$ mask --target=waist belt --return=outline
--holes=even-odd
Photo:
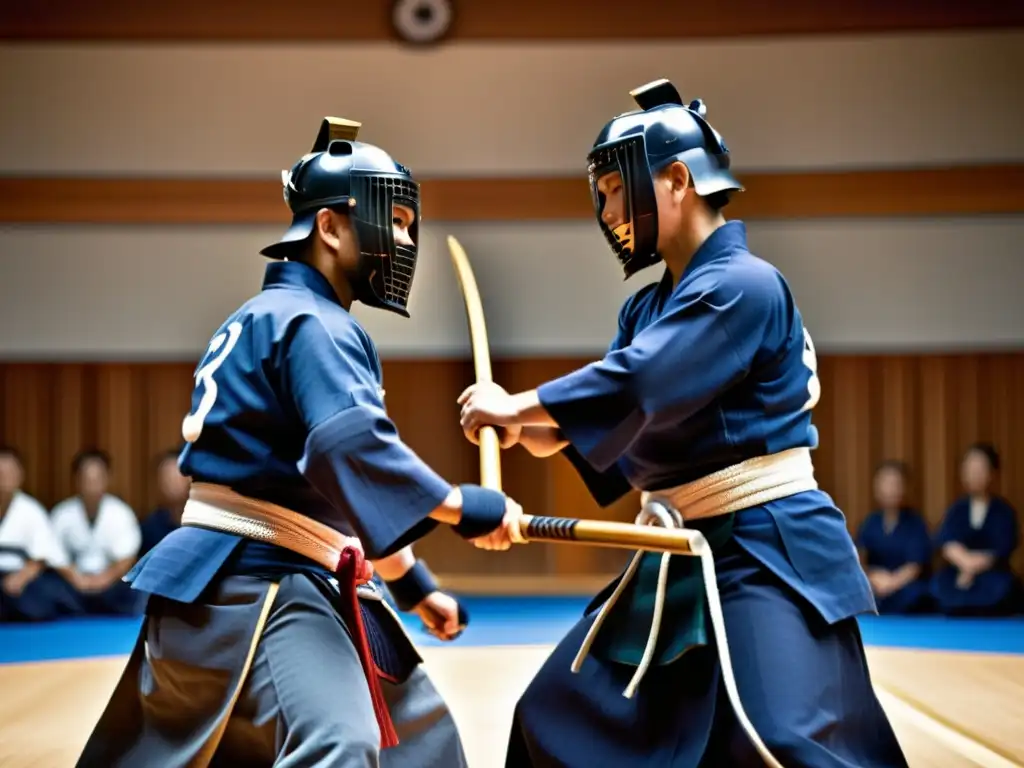
[[[279,546],[303,556],[326,568],[333,573],[337,571],[343,552],[348,549],[355,550],[362,554],[362,545],[358,538],[347,536],[319,522],[281,506],[242,495],[224,486],[205,483],[194,483],[182,514],[182,524],[208,528]],[[358,581],[369,580],[367,574]]]
[[[276,545],[308,558],[331,571],[338,581],[341,615],[349,629],[366,677],[381,735],[381,747],[387,748],[398,744],[398,737],[391,719],[372,657],[358,601],[357,587],[371,578],[372,570],[365,561],[362,545],[358,538],[349,537],[304,515],[274,504],[242,495],[224,486],[197,482],[193,484],[182,514],[182,525],[206,528]]]
[[[651,500],[667,503],[679,513],[684,520],[695,520],[727,514],[818,488],[814,473],[810,450],[806,448],[795,448],[778,453],[749,459],[692,482],[677,487],[655,492],[641,493],[641,504],[645,507]]]
[[[729,514],[817,488],[809,448],[799,448],[747,460],[695,481],[673,488],[641,494],[642,509],[636,520],[636,524],[683,528],[686,522]],[[716,637],[723,681],[739,722],[767,764],[776,768],[782,767],[766,748],[743,709],[738,692],[730,656],[713,555],[706,539],[699,531],[692,531],[692,555],[700,557],[712,626]],[[652,624],[643,656],[623,695],[632,698],[655,654],[665,601],[670,553],[661,556]],[[636,573],[643,554],[638,552],[633,558],[612,594],[601,608],[586,636],[572,666],[573,673],[579,671],[602,625]]]

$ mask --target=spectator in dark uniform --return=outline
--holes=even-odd
[[[961,478],[965,493],[949,507],[937,538],[937,544],[948,565],[937,573],[932,582],[932,592],[941,611],[949,615],[968,615],[973,616],[1000,615],[1012,612],[1016,607],[1020,586],[1010,567],[1010,558],[1018,543],[1019,532],[1016,511],[1006,500],[992,493],[991,486],[1000,464],[999,455],[990,443],[977,443],[967,450],[961,463]]]
[[[190,479],[182,474],[178,467],[178,450],[164,452],[158,459],[156,467],[157,483],[160,497],[159,506],[144,519],[141,525],[142,543],[139,557],[143,556],[168,534],[179,527],[184,506],[188,498],[190,486]]]
[[[863,523],[858,533],[857,543],[862,555],[864,566],[875,596],[879,612],[901,614],[927,611],[930,606],[928,579],[932,550],[930,536],[925,522],[919,512],[906,504],[907,467],[901,462],[890,460],[878,466],[874,478],[874,491],[877,507]]]

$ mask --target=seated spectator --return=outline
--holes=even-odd
[[[56,569],[67,569],[68,560],[54,532],[45,508],[34,498],[22,491],[23,466],[17,450],[7,446],[0,446],[0,621],[45,621],[76,613],[78,608],[75,592]]]
[[[938,572],[932,582],[932,591],[940,611],[949,615],[1000,615],[1013,611],[1018,592],[1018,585],[1010,566],[1010,557],[1018,543],[1018,526],[1015,509],[1005,500],[990,493],[994,473],[999,469],[999,457],[993,446],[981,442],[970,447],[964,456],[961,467],[961,480],[966,493],[952,504],[947,511],[937,538],[937,544],[944,559],[949,565]]]
[[[860,528],[857,539],[867,574],[875,595],[879,614],[903,614],[927,611],[931,607],[927,576],[932,553],[930,537],[925,523],[920,514],[905,503],[907,473],[905,465],[898,461],[885,461],[877,469],[874,476],[874,494],[878,508],[869,515]]]
[[[160,497],[160,505],[145,518],[141,525],[142,545],[139,554],[140,558],[147,553],[168,534],[179,527],[184,506],[189,497],[190,479],[179,471],[178,464],[179,451],[168,451],[160,457],[156,469],[158,486]]]
[[[72,573],[71,583],[77,589],[84,613],[92,614],[137,614],[145,601],[140,593],[133,591],[122,579],[135,562],[141,543],[140,527],[133,511],[125,502],[108,492],[110,465],[110,458],[103,451],[89,450],[76,455],[72,467],[78,494],[57,504],[50,514],[56,534],[70,557]]]

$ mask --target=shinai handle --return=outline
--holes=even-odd
[[[528,541],[538,541],[568,544],[572,543],[603,547],[686,555],[693,554],[690,537],[695,532],[684,529],[672,529],[619,522],[545,516],[524,515],[520,521],[520,533]]]

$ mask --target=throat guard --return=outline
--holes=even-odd
[[[282,171],[284,198],[292,213],[292,223],[280,241],[260,251],[269,258],[284,259],[294,255],[297,249],[305,247],[314,231],[317,211],[324,208],[346,213],[353,227],[359,253],[357,269],[350,276],[356,300],[409,318],[407,306],[416,266],[420,217],[419,186],[409,169],[394,160],[379,147],[355,140],[361,126],[358,122],[325,117],[311,152],[303,157],[288,171]],[[408,230],[414,245],[396,244],[393,223],[396,204],[411,209],[415,216]]]
[[[744,189],[731,173],[729,152],[722,138],[705,119],[706,107],[699,98],[686,105],[675,87],[667,80],[658,80],[636,89],[630,93],[640,109],[617,116],[605,125],[598,136],[588,156],[588,177],[598,223],[628,278],[637,272],[658,262],[658,213],[654,182],[654,174],[674,162],[682,162],[688,169],[696,194],[703,197],[722,191]],[[615,171],[621,175],[623,194],[623,222],[610,229],[602,217],[606,198],[597,185],[600,178]]]

